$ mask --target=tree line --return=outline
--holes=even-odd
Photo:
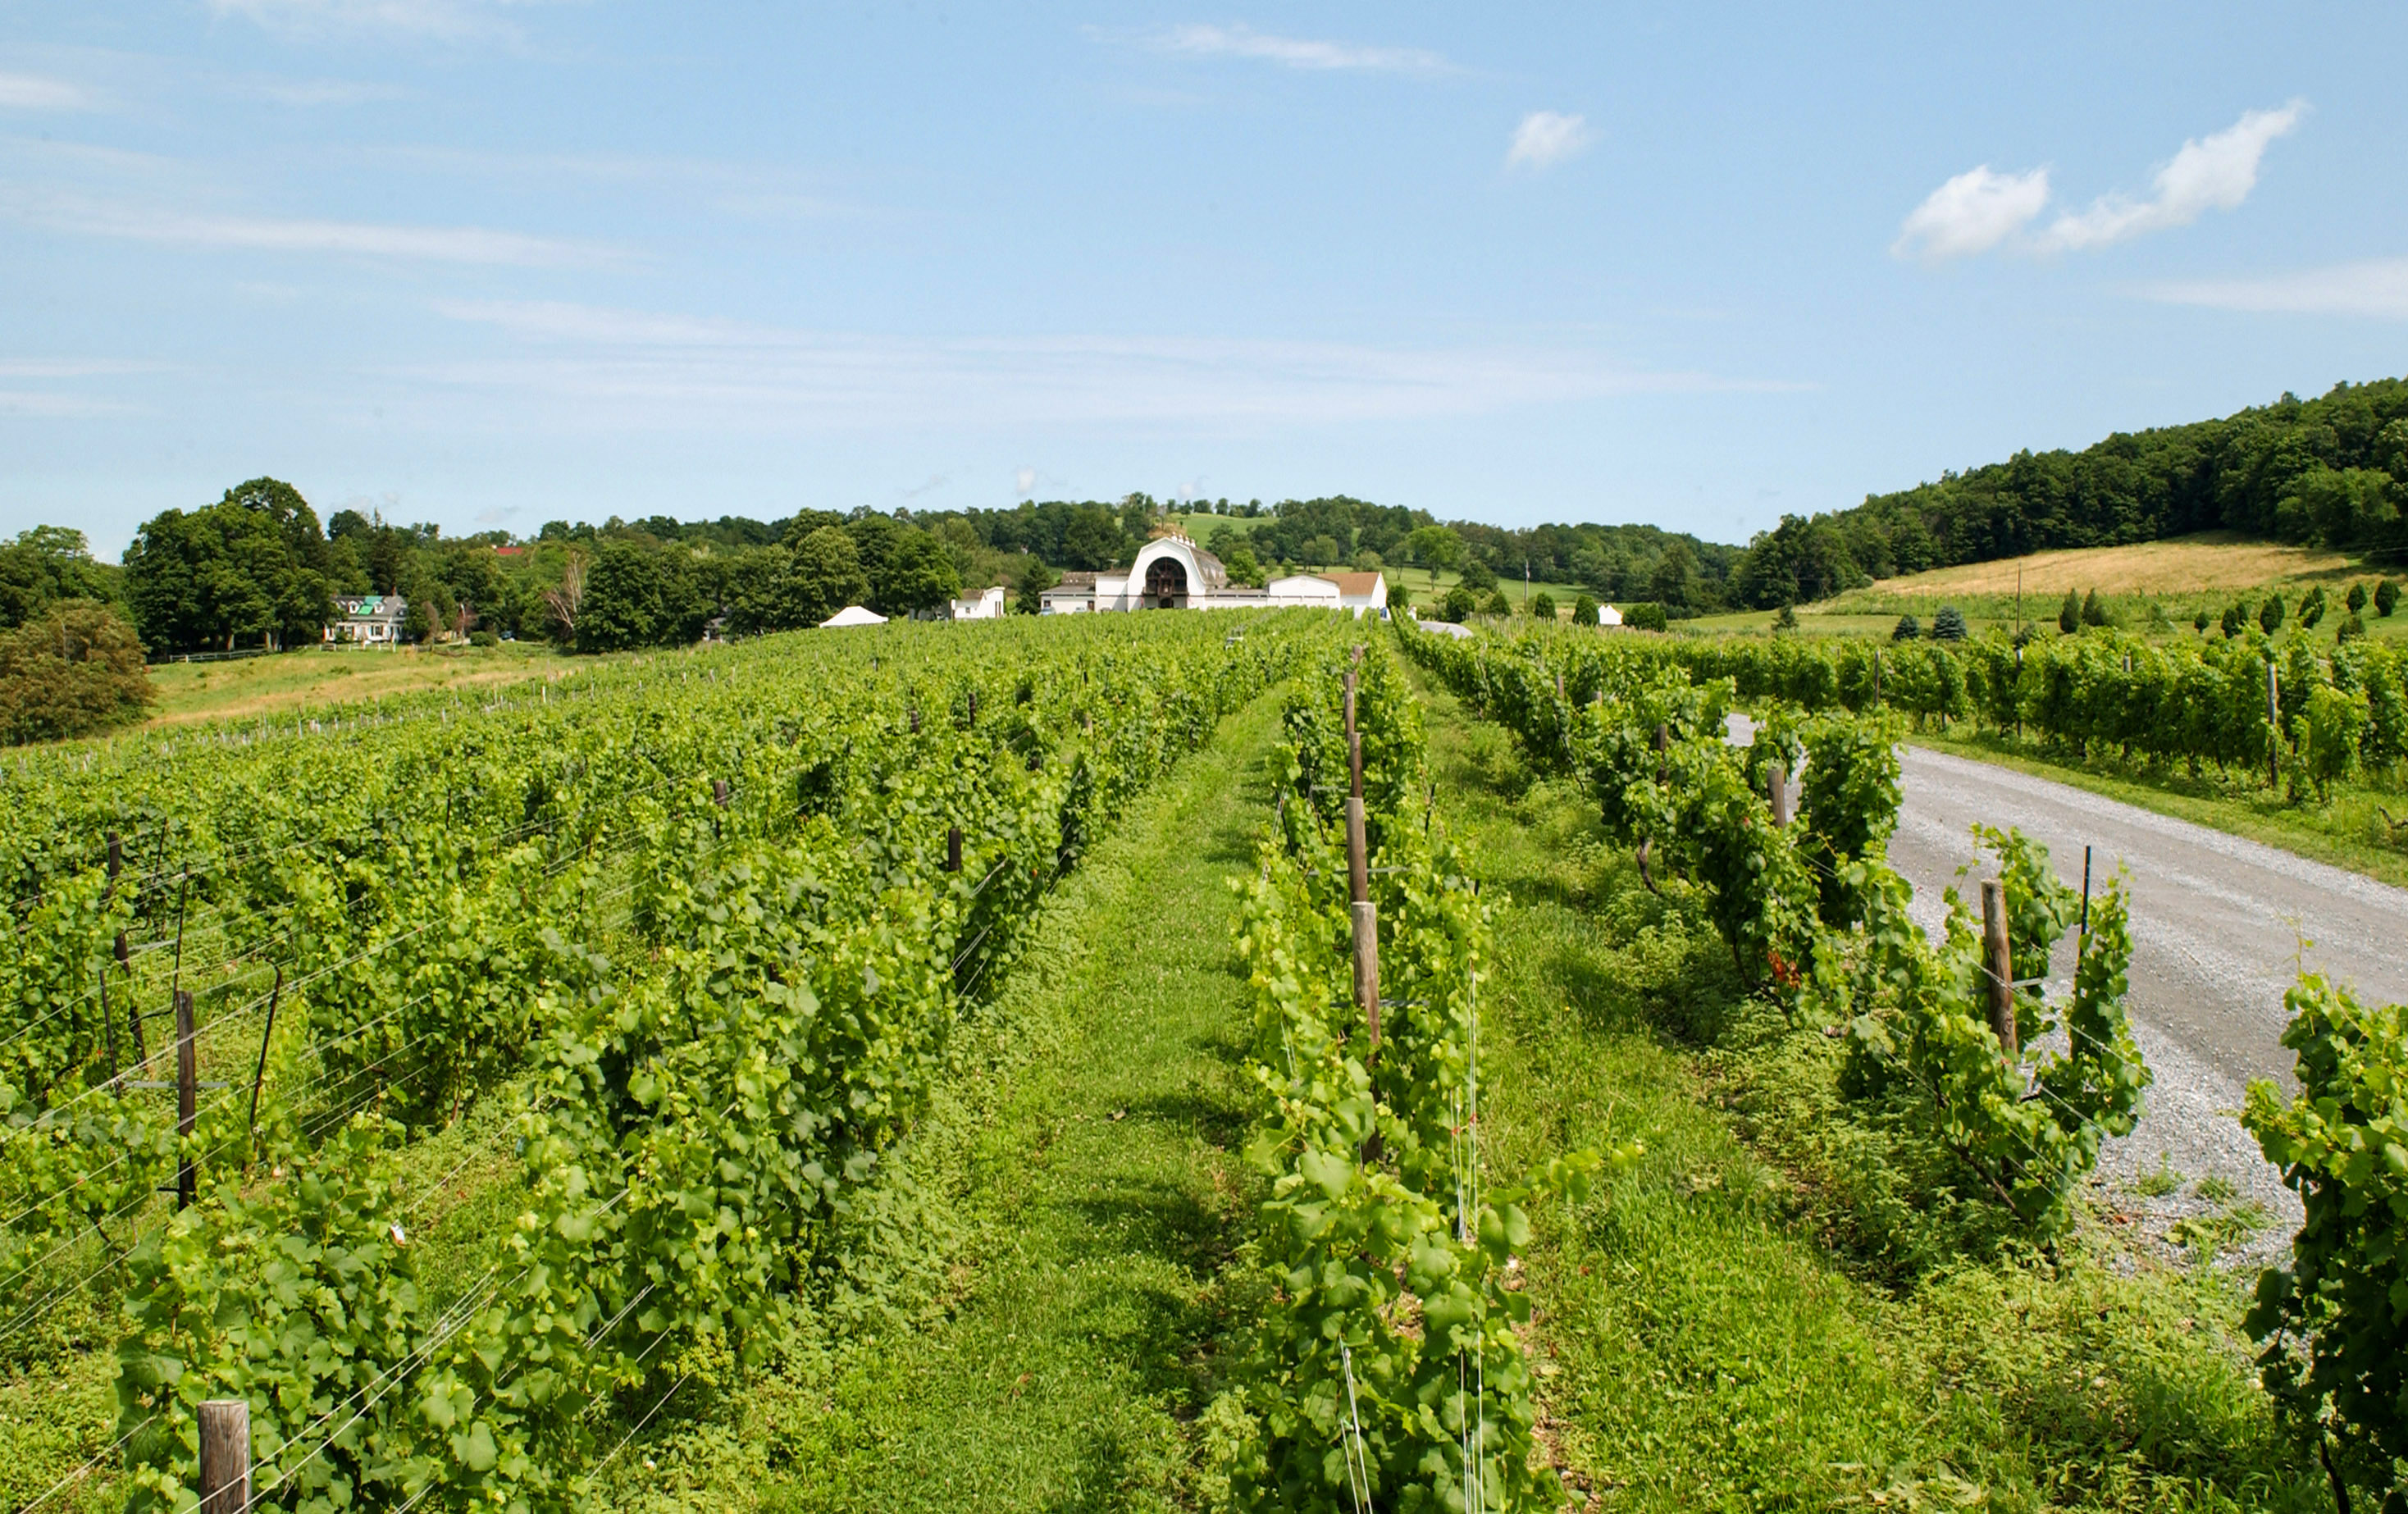
[[[1889,493],[1870,494],[1854,508],[1806,517],[1792,515],[1753,539],[1729,577],[1732,601],[1757,608],[1809,602],[1885,577],[2049,550],[2123,545],[2211,530],[2363,552],[2385,564],[2408,559],[2408,379],[2338,385],[2318,399],[2292,395],[2223,418],[2112,436],[2082,450],[2018,451],[2010,459]]]

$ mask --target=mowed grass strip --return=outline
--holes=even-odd
[[[738,1433],[767,1451],[762,1507],[796,1510],[1145,1509],[1194,1507],[1197,1454],[1190,1424],[1215,1391],[1229,1314],[1221,1294],[1221,1271],[1253,1208],[1239,1150],[1253,1110],[1240,1070],[1244,1040],[1244,982],[1233,950],[1236,902],[1225,880],[1253,865],[1252,838],[1268,809],[1278,699],[1267,698],[1227,721],[1211,747],[1185,760],[1068,878],[1035,948],[1020,962],[1003,1007],[1036,1043],[966,1143],[969,1244],[957,1309],[940,1325],[857,1350],[827,1383],[761,1397]]]
[[[1579,1507],[1641,1509],[1884,1507],[2165,1509],[2329,1507],[2313,1464],[2279,1438],[2235,1329],[2248,1278],[2157,1269],[2087,1231],[2054,1258],[1966,1264],[1943,1275],[1887,1281],[1833,1245],[1828,1199],[1812,1169],[1787,1169],[1742,1136],[1741,1090],[1716,1082],[1713,1065],[1732,1056],[1799,1057],[1795,1036],[1705,1056],[1706,1043],[1747,1035],[1723,942],[1640,885],[1628,854],[1602,844],[1589,797],[1568,783],[1533,782],[1500,729],[1470,719],[1450,696],[1419,678],[1442,813],[1485,882],[1498,947],[1483,1001],[1483,1147],[1488,1181],[1508,1184],[1555,1150],[1643,1138],[1647,1156],[1578,1209],[1542,1208],[1527,1266],[1544,1418],[1541,1427]]]

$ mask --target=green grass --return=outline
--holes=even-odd
[[[2195,778],[2183,771],[2133,768],[2111,761],[2077,762],[2007,736],[1963,732],[1962,726],[1944,734],[1927,730],[1911,737],[1914,744],[2013,768],[2346,868],[2397,886],[2408,887],[2408,828],[2393,830],[2381,811],[2408,821],[2408,797],[2396,788],[2358,783],[2336,784],[2330,804],[2292,803],[2279,791],[2266,788],[2262,775],[2218,775],[2211,768]]]
[[[1647,1158],[1581,1210],[1543,1212],[1528,1266],[1549,1436],[1577,1499],[1592,1507],[1658,1509],[1860,1507],[2143,1509],[2325,1507],[2321,1481],[2277,1437],[2236,1328],[2244,1280],[2205,1268],[2170,1272],[2087,1230],[2056,1258],[1961,1264],[1900,1279],[1862,1254],[1810,1127],[1784,1107],[1782,1078],[1813,1083],[1820,1036],[1776,1034],[1742,1049],[1746,1021],[1719,939],[1640,887],[1627,857],[1602,845],[1586,801],[1568,786],[1532,781],[1498,729],[1469,722],[1447,696],[1429,692],[1427,721],[1446,812],[1497,902],[1498,959],[1484,1013],[1485,1144],[1492,1180],[1503,1182],[1550,1150],[1643,1137]]]
[[[621,1489],[622,1507],[853,1510],[1169,1509],[1197,1507],[1203,1461],[1195,1419],[1215,1392],[1225,1333],[1247,1316],[1223,1296],[1223,1264],[1248,1225],[1256,1195],[1238,1152],[1254,1104],[1240,1078],[1245,986],[1233,951],[1236,903],[1225,881],[1252,864],[1251,840],[1268,807],[1277,698],[1267,698],[1229,721],[1211,748],[1187,759],[1066,882],[957,1082],[913,1139],[912,1176],[946,1215],[948,1258],[935,1310],[887,1323],[824,1359],[799,1359],[734,1400],[702,1407],[644,1445],[655,1469]]]
[[[152,724],[271,716],[306,707],[437,689],[468,687],[518,680],[572,665],[592,665],[600,659],[584,659],[571,665],[547,644],[519,642],[486,649],[464,646],[420,649],[313,648],[275,655],[212,663],[164,664],[150,668],[150,684],[159,697]]]

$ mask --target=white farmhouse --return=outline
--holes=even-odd
[[[335,618],[326,627],[323,636],[324,642],[366,646],[397,646],[402,639],[408,604],[401,595],[338,595],[334,598]]]
[[[950,600],[950,618],[954,621],[990,620],[1002,618],[1005,613],[1006,590],[1001,586],[990,586],[974,598]]]

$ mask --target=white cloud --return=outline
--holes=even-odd
[[[7,207],[29,221],[61,232],[193,247],[346,254],[411,261],[523,266],[566,266],[611,264],[629,261],[624,252],[599,246],[474,227],[428,227],[327,221],[194,214],[162,208],[57,197]]]
[[[1286,37],[1257,32],[1243,24],[1226,27],[1206,24],[1183,24],[1144,37],[1145,44],[1157,51],[1197,57],[1230,57],[1263,61],[1296,69],[1324,71],[1360,71],[1427,74],[1452,71],[1443,56],[1426,50]]]
[[[2239,208],[2257,183],[2261,160],[2268,144],[2292,131],[2304,112],[2304,104],[2296,101],[2279,109],[2248,111],[2234,126],[2202,139],[2191,139],[2155,175],[2155,197],[2137,202],[2120,195],[2102,196],[2083,212],[2062,214],[2038,240],[2041,248],[2075,250],[2106,245],[2150,232],[2190,224],[2207,210]]]
[[[2391,320],[2408,320],[2408,258],[2359,262],[2258,279],[2173,281],[2143,287],[2143,294],[2158,301],[2247,312],[2321,314]]]
[[[1590,350],[1532,348],[1414,348],[1271,340],[1075,336],[943,340],[810,331],[554,303],[444,301],[434,307],[449,318],[490,326],[517,340],[519,350],[490,358],[412,368],[407,376],[467,393],[511,392],[553,403],[568,422],[647,430],[690,428],[841,429],[930,424],[986,427],[1076,422],[1208,426],[1266,426],[1466,415],[1639,393],[1775,390],[1795,386],[1728,380],[1702,373],[1637,371]],[[1032,488],[1039,479],[1027,468],[1014,481]]]
[[[2048,169],[2000,174],[1985,164],[1948,179],[1908,216],[1891,250],[1895,256],[1918,256],[1933,262],[1981,252],[1996,247],[2040,214],[2049,195]]]
[[[2154,177],[2154,197],[2137,201],[2121,194],[2102,195],[2083,211],[2065,211],[2036,236],[2025,236],[2025,229],[2045,210],[2050,195],[2049,169],[2000,174],[1985,164],[1948,179],[1908,216],[1891,251],[1935,262],[2010,246],[2035,252],[2086,250],[2194,222],[2209,209],[2233,210],[2243,204],[2257,183],[2263,154],[2269,143],[2293,130],[2307,107],[2296,100],[2278,110],[2249,110],[2232,128],[2187,142]]]
[[[1023,465],[1014,471],[1014,489],[1016,494],[1025,497],[1034,490],[1038,480],[1038,470],[1032,466]]]
[[[91,108],[95,103],[92,95],[80,87],[65,81],[24,74],[0,72],[0,107],[34,110],[76,110]]]
[[[1543,168],[1583,151],[1595,138],[1582,115],[1542,110],[1526,114],[1514,132],[1507,158],[1508,166],[1522,164],[1535,169]]]

